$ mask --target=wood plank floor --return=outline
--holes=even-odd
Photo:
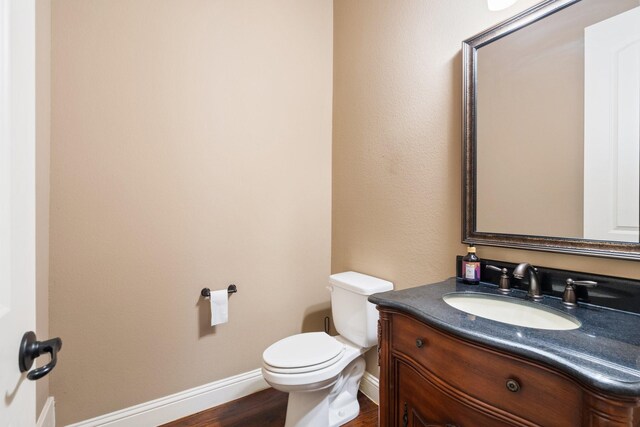
[[[288,394],[270,388],[254,394],[181,419],[163,425],[162,427],[279,427],[284,426]],[[345,425],[345,427],[376,427],[378,407],[362,393],[358,393],[358,398],[360,405],[360,413],[358,417]]]

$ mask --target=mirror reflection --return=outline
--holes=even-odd
[[[476,111],[476,231],[481,232],[625,242],[639,242],[640,124],[640,0],[584,0],[479,48],[477,52]]]

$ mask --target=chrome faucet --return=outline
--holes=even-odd
[[[529,287],[528,296],[535,301],[539,301],[543,298],[541,290],[541,285],[538,278],[537,269],[530,264],[525,262],[526,263],[521,263],[515,268],[513,272],[513,276],[518,279],[522,279],[528,271],[529,275]]]

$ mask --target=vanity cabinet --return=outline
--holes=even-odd
[[[640,426],[640,412],[638,399],[610,396],[588,388],[562,372],[527,359],[471,342],[431,326],[405,313],[379,306],[380,313],[379,330],[380,398],[380,426],[500,427],[505,426],[546,426],[553,427],[576,426]]]

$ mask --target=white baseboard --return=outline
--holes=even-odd
[[[360,391],[365,395],[377,405],[379,405],[379,379],[370,373],[365,371],[360,383]]]
[[[70,427],[95,427],[99,426],[124,427],[157,426],[207,409],[248,395],[270,387],[263,379],[260,368],[252,371],[231,377],[148,402],[67,426]]]
[[[48,397],[42,410],[38,418],[37,422],[36,427],[55,427],[55,403],[54,399],[51,395],[50,397]]]
[[[154,426],[172,421],[251,394],[265,389],[269,387],[263,378],[260,369],[251,371],[148,402],[127,408],[67,426],[68,427],[96,427],[100,426],[117,427],[129,427]],[[375,403],[379,405],[379,379],[369,372],[365,372],[360,383],[360,391]],[[47,401],[38,421],[37,427],[55,427],[55,408],[54,401],[51,396]]]

